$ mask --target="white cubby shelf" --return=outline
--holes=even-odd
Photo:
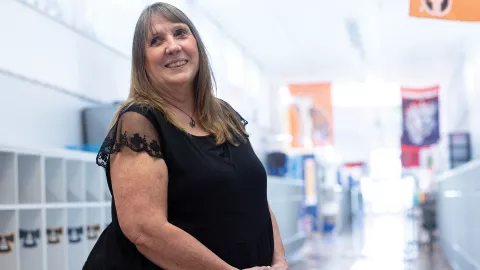
[[[111,196],[106,182],[104,169],[95,164],[96,154],[77,151],[62,150],[35,150],[0,146],[0,268],[12,270],[76,270],[81,269],[88,255],[106,226],[111,222]]]

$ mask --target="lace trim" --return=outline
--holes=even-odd
[[[97,156],[97,164],[102,167],[106,168],[107,164],[108,164],[110,155],[119,152],[123,147],[127,147],[136,152],[147,152],[150,156],[158,158],[163,158],[163,156],[159,142],[156,140],[147,141],[145,136],[141,137],[139,133],[136,133],[129,137],[125,131],[120,137],[118,141],[111,137],[106,138],[104,144],[99,152]]]

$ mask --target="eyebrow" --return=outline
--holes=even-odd
[[[174,25],[170,28],[174,30],[182,29],[186,29],[190,31],[188,25],[187,25],[183,23],[171,23]],[[155,25],[150,26],[151,30],[149,34],[153,36],[162,34],[162,31],[158,31],[155,27]]]

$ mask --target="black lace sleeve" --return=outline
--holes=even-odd
[[[120,152],[122,148],[127,147],[136,152],[147,152],[151,157],[163,158],[159,137],[157,131],[150,120],[140,111],[129,111],[122,113],[117,122],[112,128],[105,139],[98,153],[96,163],[100,166],[106,168],[110,159],[110,155]]]

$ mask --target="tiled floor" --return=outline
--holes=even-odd
[[[318,235],[312,235],[307,243],[299,261],[290,263],[290,270],[450,270],[437,247],[435,245],[432,250],[426,245],[418,245],[418,229],[414,222],[401,215],[385,215],[383,216],[369,217],[356,221],[351,231],[340,235],[327,237]]]

